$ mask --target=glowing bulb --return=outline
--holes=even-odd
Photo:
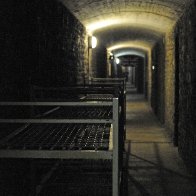
[[[155,66],[152,66],[152,70],[155,70]]]
[[[95,48],[97,45],[97,38],[94,36],[92,36],[91,42],[92,48]]]
[[[117,65],[118,64],[120,63],[120,59],[118,58],[115,59]]]
[[[95,48],[97,45],[97,38],[94,36],[89,36],[88,42],[89,44],[89,48]]]

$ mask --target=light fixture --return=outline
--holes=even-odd
[[[152,66],[152,70],[155,70],[155,66]]]
[[[94,36],[90,36],[89,39],[89,48],[95,48],[97,45],[97,38]]]
[[[109,52],[109,60],[113,60],[114,58],[114,56],[112,52]]]
[[[115,59],[116,64],[119,64],[120,63],[120,59],[118,58]]]

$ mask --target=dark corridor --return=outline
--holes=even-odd
[[[1,64],[0,75],[0,177],[0,195],[58,195],[110,195],[114,196],[125,195],[186,195],[187,192],[194,196],[193,179],[196,174],[196,69],[196,0],[152,0],[135,1],[131,0],[19,0],[0,1],[0,43],[1,51],[0,60]],[[60,177],[50,181],[56,171]],[[79,183],[74,177],[75,173],[80,174]],[[68,179],[61,175],[61,171],[69,174]],[[66,190],[62,182],[66,182],[70,190]],[[69,179],[72,179],[75,188],[71,188]],[[85,179],[85,174],[93,174]],[[90,185],[85,190],[85,184]]]

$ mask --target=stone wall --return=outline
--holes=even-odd
[[[154,112],[157,116],[160,121],[160,122],[164,123],[165,119],[164,117],[165,111],[165,101],[164,97],[165,91],[165,86],[163,80],[164,82],[165,76],[165,56],[163,42],[162,44],[161,39],[154,47],[152,51],[152,64],[151,68],[152,78],[151,77],[152,82],[152,86],[151,103],[152,108]]]
[[[179,47],[179,60],[178,58],[179,66],[179,113],[178,136],[178,141],[179,151],[182,157],[188,165],[191,171],[196,174],[196,166],[195,168],[196,162],[196,117],[195,113],[196,109],[196,65],[195,67],[196,59],[196,24],[195,20],[196,16],[196,11],[195,6],[191,6],[189,10],[181,19],[179,23],[177,31],[178,35],[178,39],[177,39]]]
[[[91,52],[92,56],[91,61],[90,67],[91,65],[91,76],[94,77],[106,77],[107,75],[107,50],[104,43],[102,43],[102,41],[100,37],[97,37],[98,43],[97,47],[93,49],[92,50],[92,54]]]
[[[87,35],[84,27],[59,1],[51,0],[33,0],[29,1],[23,0],[9,0],[0,2],[1,20],[1,40],[2,54],[0,77],[1,95],[2,99],[28,99],[29,95],[29,90],[31,85],[56,86],[65,86],[78,84],[83,82],[88,70],[86,66],[87,62]]]
[[[74,85],[79,83],[83,83],[84,74],[88,74],[85,66],[87,61],[87,36],[84,28],[78,20],[63,6],[58,1],[52,0],[6,0],[0,2],[0,45],[1,51],[0,58],[1,62],[0,77],[0,100],[7,101],[25,101],[30,99],[30,89],[32,85],[55,86],[63,86]],[[30,179],[32,174],[29,160],[2,160],[1,163],[0,195],[19,195],[24,196],[29,194],[31,187]],[[0,111],[0,115],[6,117],[11,116],[25,118],[31,113],[27,109],[15,107],[10,111],[8,106],[4,112],[1,106]],[[0,139],[22,124],[14,124],[7,126],[1,122],[0,127]]]
[[[147,70],[146,74],[147,90],[147,98],[149,105],[151,105],[152,89],[152,78],[151,80],[152,76],[152,52],[150,49],[147,53]]]
[[[136,79],[136,83],[137,93],[141,94],[144,93],[144,81],[145,75],[144,77],[145,73],[145,62],[144,64],[145,59],[141,57],[138,56],[138,61],[134,63],[137,65],[135,65],[136,73],[135,72],[136,76],[135,74]]]
[[[164,82],[165,88],[165,97],[164,95],[165,103],[165,125],[171,136],[172,137],[173,137],[174,131],[174,123],[175,103],[175,46],[174,42],[175,37],[174,36],[173,29],[172,29],[166,34],[165,39],[165,78]]]

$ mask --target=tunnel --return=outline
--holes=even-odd
[[[127,190],[121,195],[172,195],[167,190],[165,183],[159,182],[165,185],[151,192],[149,187],[153,186],[153,177],[144,187],[134,176],[138,171],[136,158],[139,158],[132,153],[130,145],[136,148],[140,153],[142,142],[134,141],[135,135],[128,131],[137,129],[134,125],[135,120],[139,125],[147,123],[153,130],[158,129],[162,130],[167,137],[170,147],[176,154],[172,157],[183,161],[179,166],[186,174],[175,175],[184,180],[175,182],[167,180],[167,186],[173,186],[175,195],[196,195],[194,179],[196,175],[196,69],[195,65],[196,57],[196,0],[190,0],[80,0],[8,0],[0,2],[1,32],[0,36],[1,48],[0,90],[1,112],[0,150],[4,147],[5,142],[11,137],[14,129],[18,128],[13,122],[9,125],[10,121],[3,121],[2,119],[15,115],[19,116],[17,121],[22,124],[21,118],[29,117],[33,109],[32,102],[36,99],[32,89],[37,88],[51,89],[52,98],[56,97],[55,106],[61,107],[57,103],[59,97],[64,96],[64,90],[70,90],[69,101],[75,100],[75,95],[81,90],[71,91],[72,87],[84,88],[92,84],[93,78],[101,78],[114,79],[124,78],[126,90],[126,105],[124,109],[127,114],[124,124],[118,126],[127,126],[127,132],[123,155],[119,155],[122,160],[126,153],[130,153],[131,160],[127,161],[127,168],[123,170],[125,179],[123,187]],[[40,176],[35,178],[39,180],[46,169],[51,165],[56,165],[54,159],[50,163],[41,159],[41,161],[23,158],[15,160],[14,158],[4,158],[0,151],[0,175],[4,176],[0,180],[0,195],[6,195],[41,195],[39,191],[40,185],[33,192],[36,182],[32,182],[34,171],[33,163],[37,165]],[[73,194],[69,194],[60,186],[60,193],[51,185],[51,193],[45,192],[43,195],[82,195],[80,189]],[[39,112],[51,111],[51,105],[46,101],[47,106],[45,111],[38,107]],[[91,190],[91,195],[110,195],[111,191],[103,193],[95,193]],[[141,129],[141,139],[150,145],[150,141],[145,141],[145,132]],[[25,110],[18,109],[18,102],[24,102]],[[146,123],[149,113],[156,122],[154,125],[150,120]],[[164,180],[164,174],[159,167],[159,179]],[[151,142],[157,154],[159,149],[156,142]],[[112,196],[120,196],[120,192],[114,193],[117,189],[112,189]],[[146,172],[142,170],[141,177],[144,183]],[[152,175],[154,171],[150,165],[148,170]],[[131,161],[136,161],[136,165],[128,166]],[[150,147],[146,148],[146,153],[150,156]],[[63,160],[60,161],[59,166],[63,170]],[[97,45],[91,45],[93,38]],[[168,173],[172,174],[172,169],[167,169]],[[149,165],[154,162],[146,159]],[[167,152],[163,151],[162,156],[166,156]],[[43,170],[40,169],[42,165],[46,165]],[[95,86],[93,92],[100,87]],[[62,89],[57,93],[54,89]],[[183,184],[179,192],[175,192],[179,188]],[[145,155],[140,162],[145,160]],[[93,166],[88,161],[87,165]],[[79,168],[83,171],[87,168]],[[44,184],[47,178],[40,184]],[[18,180],[19,186],[15,186]],[[162,141],[159,137],[158,141]],[[52,170],[56,170],[56,166]]]

